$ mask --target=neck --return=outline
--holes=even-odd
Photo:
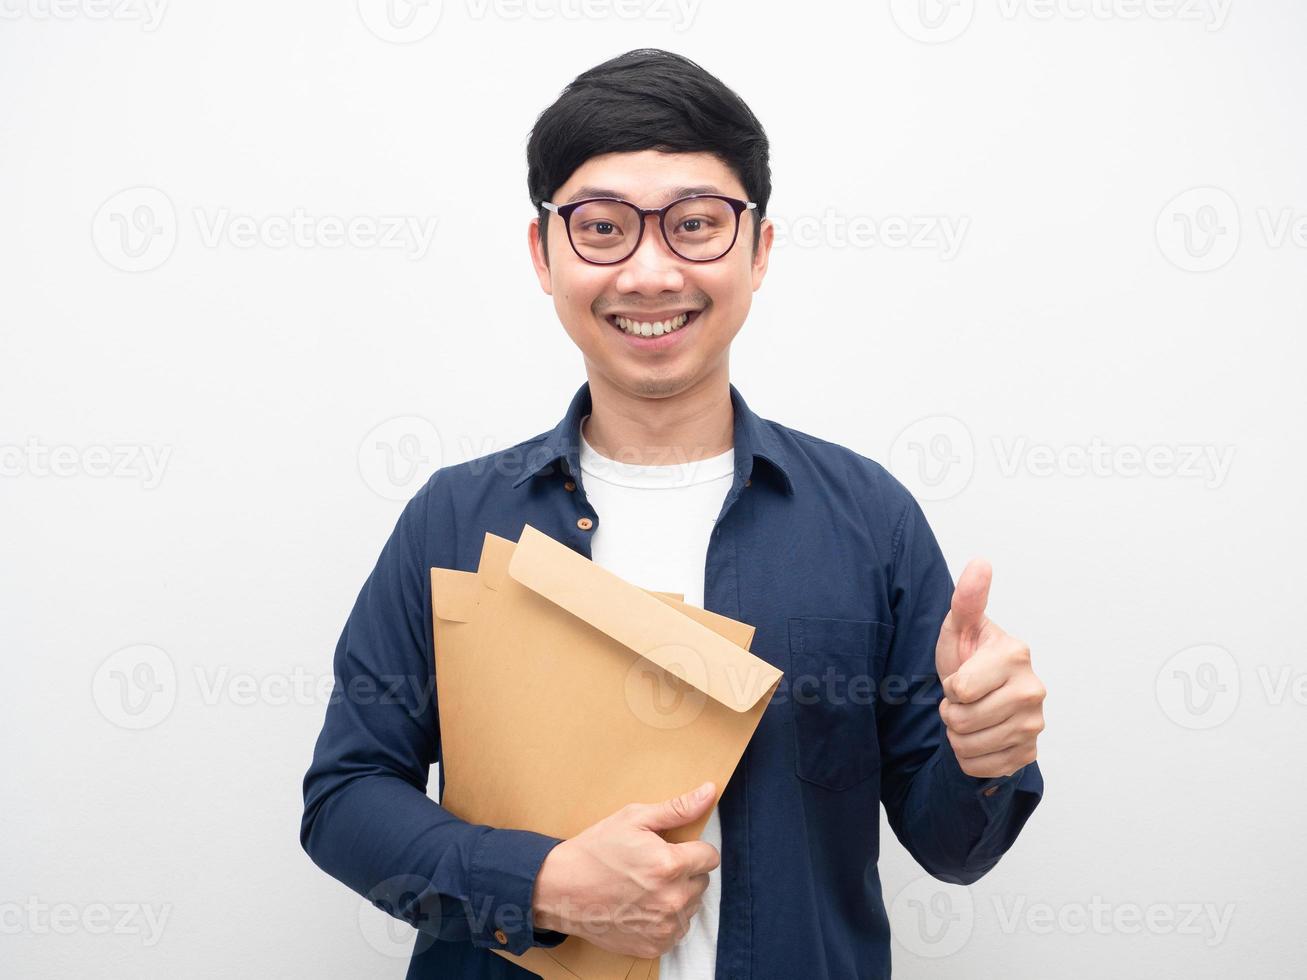
[[[727,375],[723,372],[720,376],[711,376],[677,394],[660,397],[645,397],[616,387],[601,377],[590,376],[591,412],[581,432],[587,442],[603,456],[635,465],[670,465],[695,461],[719,455],[732,448],[734,419]]]

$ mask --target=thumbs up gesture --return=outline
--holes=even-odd
[[[1008,776],[1036,759],[1037,736],[1044,729],[1043,706],[1046,690],[1032,669],[1029,646],[1004,631],[985,614],[993,571],[984,559],[975,559],[966,566],[955,587],[950,609],[942,625],[936,647],[936,665],[945,695],[938,708],[960,768],[970,776],[984,778]]]

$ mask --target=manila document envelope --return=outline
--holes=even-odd
[[[445,785],[441,805],[467,822],[569,838],[630,802],[659,802],[712,779],[719,798],[778,685],[783,672],[748,651],[755,627],[682,602],[680,596],[639,589],[528,524],[517,542],[486,533],[477,573],[431,568],[438,707]],[[574,935],[555,948],[533,947],[520,956],[494,951],[547,980],[649,980],[657,975],[657,961],[610,953]],[[671,843],[699,839],[709,816],[661,835]]]

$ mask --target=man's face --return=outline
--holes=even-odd
[[[541,248],[539,221],[533,219],[528,233],[534,262],[543,290],[554,297],[556,311],[567,333],[583,353],[592,381],[596,373],[613,386],[640,397],[658,398],[676,395],[716,373],[727,374],[729,345],[750,311],[752,293],[761,286],[774,233],[770,220],[762,221],[762,235],[756,256],[751,254],[756,211],[743,212],[738,236],[731,250],[713,262],[683,260],[668,248],[654,216],[649,216],[637,251],[622,263],[604,266],[585,262],[572,250],[562,218],[550,213],[547,224],[548,264]],[[708,153],[667,153],[648,151],[605,154],[587,160],[554,195],[553,202],[562,205],[581,192],[583,197],[616,196],[644,208],[660,207],[690,193],[716,193],[747,201],[746,191],[727,165]],[[670,320],[683,312],[690,315],[684,326],[658,337],[635,336],[618,326],[614,317],[651,323]]]

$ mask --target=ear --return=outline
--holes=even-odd
[[[752,290],[757,291],[760,287],[767,272],[771,248],[774,240],[774,226],[772,220],[764,218],[762,220],[758,247],[751,264]],[[753,232],[750,228],[750,237]]]
[[[530,220],[528,228],[528,243],[532,261],[542,289],[547,295],[552,295],[552,274],[545,253],[541,235],[540,221],[537,217]]]

